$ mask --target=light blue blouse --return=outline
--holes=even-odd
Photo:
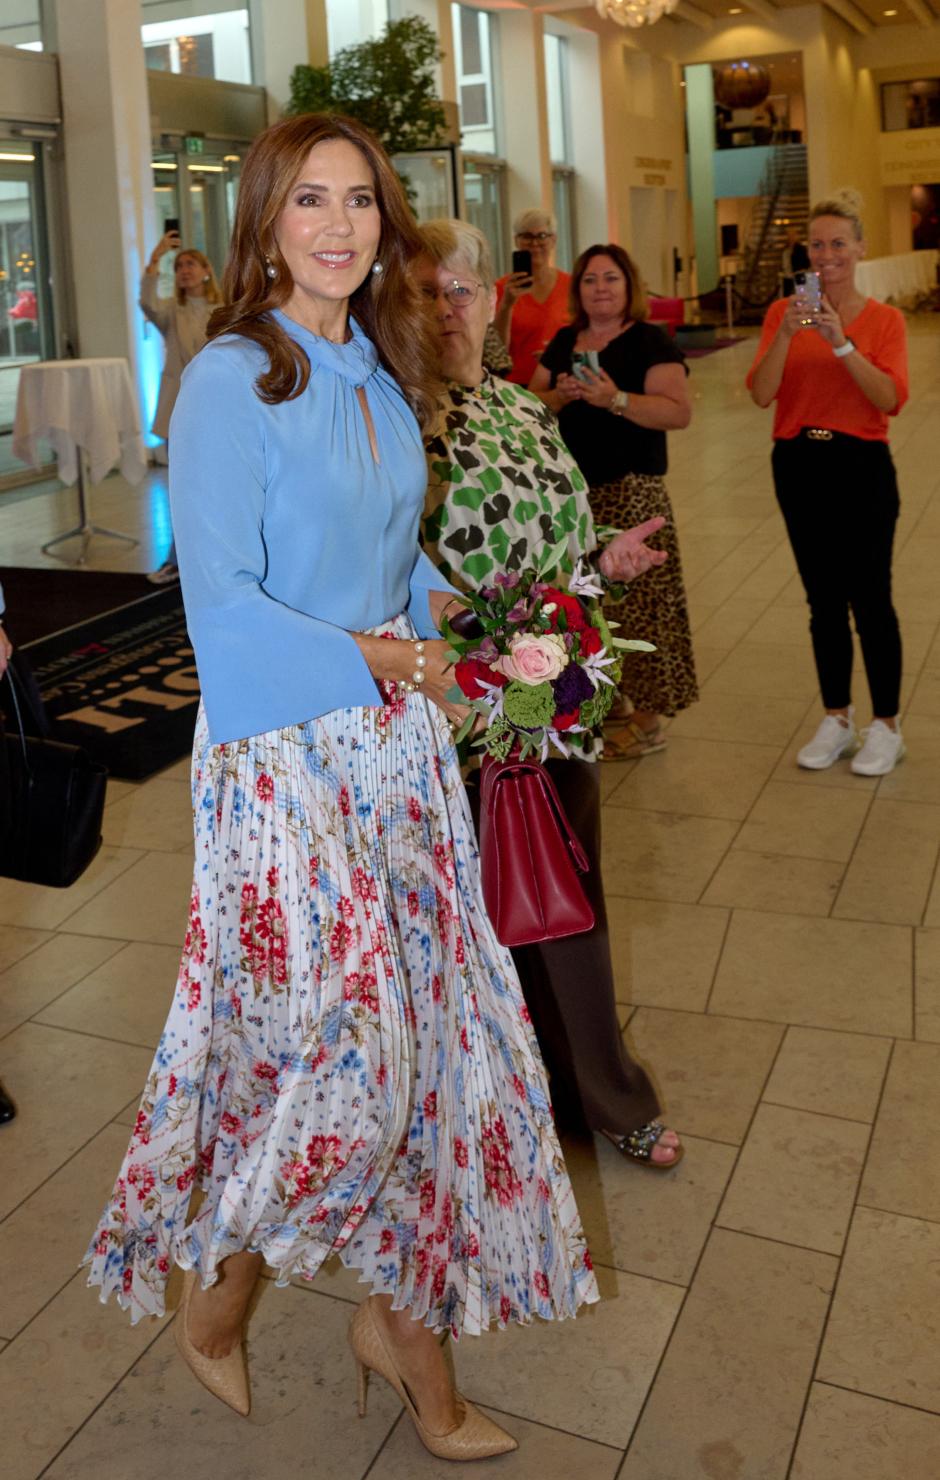
[[[351,341],[339,346],[315,335],[277,311],[275,317],[311,359],[311,379],[300,397],[271,406],[260,401],[253,384],[268,362],[260,347],[234,334],[211,341],[186,368],[169,430],[170,497],[185,606],[212,742],[220,743],[303,722],[340,707],[380,705],[380,692],[350,632],[371,628],[407,609],[420,637],[438,636],[429,612],[428,591],[451,589],[419,548],[417,532],[426,490],[426,466],[419,426],[397,383],[379,364],[376,348],[353,320]],[[365,387],[380,457],[375,461],[356,387]]]

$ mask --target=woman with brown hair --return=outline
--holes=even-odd
[[[201,251],[193,248],[180,249],[179,232],[169,231],[163,236],[151,255],[140,283],[139,304],[146,317],[158,330],[166,342],[166,354],[152,430],[156,436],[168,439],[170,420],[178,394],[183,371],[205,343],[208,320],[212,311],[221,301],[221,294],[211,263]],[[148,577],[155,585],[170,584],[178,579],[175,543],[173,539],[164,562]],[[174,294],[168,298],[159,295],[159,270],[162,257],[174,249],[177,253],[174,263]]]
[[[313,114],[278,122],[257,140],[244,163],[223,307],[211,320],[209,343],[186,372],[171,431],[171,496],[178,525],[183,590],[204,699],[193,751],[196,875],[177,991],[117,1186],[90,1248],[91,1280],[137,1316],[163,1313],[165,1281],[174,1262],[188,1270],[176,1332],[180,1350],[199,1380],[243,1414],[250,1405],[241,1334],[262,1258],[277,1270],[278,1282],[313,1276],[334,1252],[373,1289],[349,1328],[364,1409],[368,1371],[377,1370],[397,1390],[424,1444],[441,1458],[474,1459],[516,1448],[515,1441],[454,1392],[436,1335],[569,1316],[598,1295],[550,1113],[544,1073],[509,953],[497,943],[482,903],[473,830],[449,724],[465,712],[446,698],[452,683],[437,625],[454,594],[417,545],[427,478],[419,422],[432,409],[432,333],[408,269],[421,244],[401,186],[377,140],[357,122]],[[204,1199],[189,1218],[193,1185]]]
[[[655,643],[655,653],[627,654],[623,666],[622,701],[606,731],[604,757],[616,760],[646,755],[666,747],[659,716],[675,714],[698,699],[689,620],[673,512],[664,481],[667,464],[666,431],[688,426],[692,411],[684,359],[667,333],[649,321],[646,296],[636,265],[620,245],[608,244],[589,247],[575,263],[571,289],[573,323],[559,331],[545,351],[529,386],[559,417],[562,436],[587,481],[594,525],[627,528],[656,515],[667,520],[658,540],[670,558],[629,593],[626,602],[608,604],[607,614],[630,630],[628,635]]]

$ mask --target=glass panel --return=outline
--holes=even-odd
[[[199,15],[188,14],[192,6],[181,3],[170,5],[160,3],[158,12],[165,16],[168,9],[179,11],[179,19],[144,23],[141,29],[146,64],[150,68],[188,75],[209,77],[227,81],[248,83],[252,82],[248,9],[234,5],[220,5]],[[144,0],[143,11],[145,17],[153,1]]]
[[[556,263],[563,271],[570,271],[574,261],[573,176],[567,171],[553,171],[553,207],[557,222]]]
[[[0,45],[42,51],[40,7],[40,0],[9,0],[0,7]]]
[[[492,252],[497,273],[502,274],[508,270],[503,227],[502,190],[502,166],[489,164],[471,157],[463,160],[466,215],[468,220],[479,228],[487,238]]]
[[[554,161],[569,162],[566,122],[566,41],[552,34],[546,32],[544,42],[550,158]]]
[[[405,183],[411,205],[417,220],[422,222],[456,215],[456,205],[453,192],[451,154],[440,150],[427,150],[393,156],[393,163]]]
[[[388,0],[326,0],[328,44],[330,56],[342,49],[378,37],[390,18]]]
[[[189,202],[191,225],[183,243],[204,252],[220,276],[227,253],[229,234],[229,198],[227,188],[228,167],[220,157],[205,156],[198,165],[186,164],[184,178],[188,177]]]
[[[896,131],[940,126],[940,79],[933,78],[885,84],[882,87],[883,125],[885,131]]]
[[[487,88],[484,82],[460,86],[461,117],[463,128],[469,128],[478,126],[485,127],[488,123],[488,105]]]
[[[24,465],[12,457],[11,437],[21,365],[54,356],[54,338],[48,286],[49,274],[41,205],[41,157],[37,148],[0,141],[0,475],[25,472]]]
[[[457,7],[459,11],[461,55],[461,70],[467,74],[481,73],[485,70],[481,40],[481,26],[479,13],[463,5]]]
[[[153,191],[158,238],[167,232],[167,219],[174,219],[179,223],[181,215],[177,182],[179,166],[175,155],[170,153],[155,153],[152,160],[153,180]],[[169,296],[174,290],[173,253],[168,253],[161,259],[159,291],[162,296]]]
[[[496,154],[498,150],[493,92],[492,42],[491,19],[487,13],[456,3],[451,6],[456,68],[461,110],[461,128],[466,147],[474,151]]]

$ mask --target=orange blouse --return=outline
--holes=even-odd
[[[513,361],[513,367],[507,379],[527,387],[537,367],[543,352],[558,330],[570,322],[569,301],[570,277],[568,273],[558,270],[555,284],[547,299],[539,303],[530,292],[523,293],[517,300],[513,308],[510,324],[509,352]],[[497,306],[501,303],[506,276],[497,280]]]
[[[888,441],[888,414],[877,409],[856,385],[847,368],[847,360],[835,357],[828,342],[814,329],[800,330],[791,340],[781,383],[776,396],[773,439],[785,440],[795,438],[803,427],[822,427],[864,440]],[[864,357],[892,378],[897,392],[897,403],[890,415],[897,415],[909,395],[905,322],[900,310],[868,298],[862,310],[844,331]],[[765,318],[757,353],[747,377],[748,388],[752,385],[754,375],[776,334],[789,300],[781,299],[772,304]]]

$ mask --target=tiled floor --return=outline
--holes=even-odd
[[[695,424],[672,439],[671,479],[705,685],[702,701],[672,724],[665,754],[604,770],[607,878],[623,1018],[689,1148],[677,1173],[663,1178],[623,1164],[608,1145],[571,1144],[569,1156],[605,1299],[575,1323],[464,1341],[455,1355],[464,1388],[519,1436],[519,1454],[489,1463],[493,1474],[550,1480],[931,1480],[940,1475],[940,1160],[935,1147],[940,1108],[940,470],[940,334],[928,318],[911,324],[914,397],[894,430],[904,504],[895,570],[908,659],[904,699],[909,758],[883,782],[852,777],[845,763],[826,773],[799,772],[793,751],[814,724],[817,705],[802,598],[769,485],[768,420],[741,391],[749,343],[694,362]],[[358,1422],[343,1332],[358,1291],[348,1274],[332,1268],[314,1289],[265,1287],[249,1332],[255,1409],[246,1423],[203,1393],[176,1359],[168,1324],[136,1327],[86,1291],[75,1265],[114,1176],[173,984],[187,901],[190,844],[185,764],[141,786],[115,785],[106,817],[106,847],[83,881],[64,894],[0,882],[0,1075],[19,1100],[20,1119],[0,1133],[0,1440],[4,1480],[146,1480],[184,1471],[217,1480],[279,1475],[284,1480],[418,1480],[447,1472],[422,1451],[389,1390],[376,1382],[368,1419]],[[140,496],[112,480],[93,495],[97,518],[142,535],[138,549],[96,542],[92,555],[103,566],[144,569],[161,559],[167,535],[162,474]],[[38,543],[71,520],[70,494],[0,505],[2,560],[39,564]]]

